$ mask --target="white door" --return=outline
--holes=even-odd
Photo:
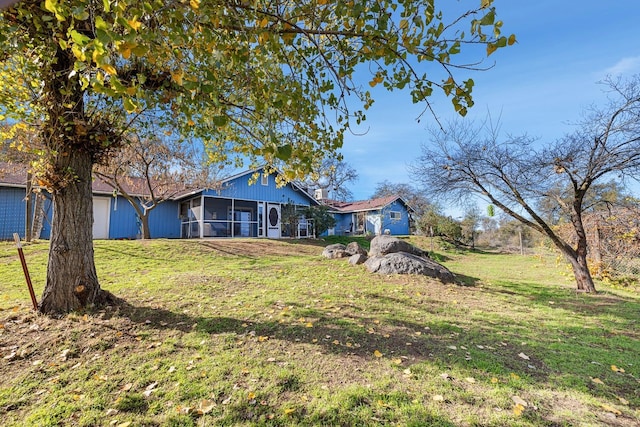
[[[281,218],[280,205],[276,204],[267,204],[267,238],[281,238]]]
[[[377,214],[373,214],[375,215],[367,215],[366,219],[367,225],[366,223],[367,231],[373,232],[376,236],[381,234],[381,216]]]
[[[107,197],[93,197],[93,215],[94,219],[93,226],[93,239],[108,239],[109,237],[110,203],[111,199]]]

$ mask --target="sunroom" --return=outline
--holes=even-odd
[[[180,202],[181,238],[240,237],[249,238],[253,237],[280,238],[284,237],[295,238],[302,238],[313,237],[312,221],[306,218],[302,212],[309,206],[278,203],[211,196],[203,194]]]

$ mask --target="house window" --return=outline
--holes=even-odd
[[[262,173],[261,178],[261,184],[264,186],[268,186],[268,174],[264,173]]]
[[[390,211],[390,219],[393,220],[398,221],[396,220],[401,220],[402,216],[401,212],[397,211]]]

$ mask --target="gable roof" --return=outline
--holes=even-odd
[[[406,206],[408,210],[413,210],[400,196],[394,195],[367,200],[351,202],[344,202],[332,200],[326,200],[323,202],[335,210],[342,213],[366,211],[383,209],[384,208],[397,200],[399,200]]]

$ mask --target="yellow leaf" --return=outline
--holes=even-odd
[[[249,392],[247,396],[248,401],[249,400],[253,400],[256,396],[254,392]]]
[[[511,379],[516,380],[520,379],[520,378],[517,374],[513,373],[510,373],[510,375]]]
[[[101,64],[100,67],[102,69],[106,72],[111,75],[116,75],[117,73],[117,71],[113,65],[104,63],[106,64]]]
[[[259,336],[258,339],[259,342],[263,342],[269,339],[269,337],[267,336]]]
[[[591,378],[591,381],[596,384],[603,385],[604,385],[604,382],[598,378]]]
[[[319,5],[326,5],[330,3],[330,0],[318,0],[317,3]]]
[[[494,384],[498,383],[499,381],[496,377],[492,377],[494,378],[491,378],[491,383]]]
[[[380,351],[376,350],[374,352],[374,356],[378,358],[381,358],[383,355]]]
[[[405,29],[408,28],[409,22],[408,24],[408,20],[404,19],[402,19],[399,25],[401,29]]]
[[[183,78],[183,74],[182,70],[177,70],[179,71],[173,72],[171,74],[172,80],[179,85],[182,86]]]
[[[612,371],[624,373],[626,371],[622,368],[619,368],[615,365],[611,365],[611,367]]]
[[[198,9],[200,4],[200,0],[190,0],[190,6],[195,10],[197,10]]]
[[[629,405],[629,401],[628,401],[625,399],[621,397],[617,397],[621,404],[622,403],[624,405]]]
[[[606,411],[612,413],[616,415],[621,415],[621,411],[611,406],[606,404],[602,404],[601,407]]]
[[[339,340],[334,340],[333,343],[335,345],[339,345],[340,344]]]
[[[285,410],[284,408],[284,413],[285,415],[289,415],[295,412],[295,409],[290,408],[286,408]]]
[[[310,322],[309,322],[305,324],[305,327],[310,328],[314,327],[312,326],[314,325]]]
[[[402,359],[400,358],[396,358],[392,360],[393,363],[397,365],[403,364],[402,363]]]
[[[525,408],[523,405],[517,404],[516,404],[513,409],[513,411],[514,415],[519,416],[521,416]]]
[[[267,26],[269,22],[267,18],[266,17],[262,17],[264,18],[258,22],[259,27],[263,28]]]
[[[141,22],[137,21],[137,18],[134,18],[130,20],[127,20],[127,23],[136,31],[138,31],[142,25]]]

